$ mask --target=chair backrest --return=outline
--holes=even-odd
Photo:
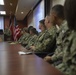
[[[3,31],[4,30],[0,29],[0,37],[2,40],[3,42],[4,40],[4,36]]]
[[[3,35],[3,31],[4,30],[0,29],[0,35]]]

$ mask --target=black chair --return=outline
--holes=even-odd
[[[4,30],[0,29],[0,35],[3,35],[3,31]]]
[[[0,29],[0,37],[4,42],[4,34],[2,29]]]

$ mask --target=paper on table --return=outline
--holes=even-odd
[[[11,42],[13,43],[9,43],[12,44],[17,44],[15,42]]]
[[[32,52],[27,52],[19,51],[19,53],[18,51],[19,55],[22,55],[27,54],[25,55],[29,54],[32,54]]]

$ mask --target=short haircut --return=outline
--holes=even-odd
[[[52,10],[54,10],[59,18],[64,19],[64,7],[61,5],[59,4],[54,6],[53,5]]]
[[[30,31],[31,31],[35,34],[38,35],[38,30],[37,32],[36,28],[31,28]]]
[[[47,18],[49,22],[50,20],[50,15],[46,15],[45,19],[46,18]]]
[[[42,24],[44,28],[46,28],[45,23],[45,19],[43,19],[38,22]]]
[[[76,30],[76,0],[66,0],[64,5],[64,9],[65,17],[68,23],[69,28],[73,30]]]
[[[29,26],[28,29],[28,34],[30,30],[30,29],[34,27],[33,26]]]

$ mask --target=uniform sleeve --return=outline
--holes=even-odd
[[[42,43],[40,43],[38,41],[38,45],[35,46],[35,52],[42,52],[46,49],[46,45],[50,42],[50,38],[45,39]]]
[[[48,52],[46,48],[47,46],[48,48],[48,44],[50,47],[53,42],[55,38],[56,34],[56,30],[54,28],[49,31],[46,31],[44,36],[43,37],[43,41],[42,42],[38,42],[38,45],[35,46],[35,52],[40,52],[47,51]]]
[[[61,67],[63,66],[60,66],[60,63],[57,67],[60,71],[64,72],[65,75],[76,75],[76,36],[75,37],[72,35],[76,35],[74,34],[72,33],[69,37],[68,35],[68,39],[67,36],[65,39],[64,46],[63,50],[64,48],[63,55],[63,60],[62,64],[65,66]],[[63,68],[65,69],[62,69]]]
[[[38,36],[36,35],[32,37],[29,41],[27,46],[26,47],[27,49],[31,48],[29,47],[32,46],[35,42]]]
[[[27,44],[28,42],[31,38],[29,34],[26,34],[21,43],[23,44]]]
[[[70,73],[68,74],[72,75],[76,75],[76,39],[75,37],[72,43],[72,45],[70,49],[70,53],[66,56],[70,56],[65,58],[67,58],[66,64],[67,63],[69,69],[70,67]]]
[[[62,50],[57,48],[55,51],[55,53],[51,56],[51,60],[54,61],[58,59],[61,59],[63,55],[63,52],[61,51]]]
[[[59,34],[56,38],[56,43],[57,47],[54,54],[51,58],[51,60],[56,61],[54,60],[61,59],[63,57],[63,53],[62,49],[63,51],[62,46],[63,39],[62,39],[65,35],[65,34],[68,29],[67,24],[64,20],[63,26],[62,24],[58,33]]]
[[[18,42],[20,43],[24,36],[23,34],[19,39]]]

